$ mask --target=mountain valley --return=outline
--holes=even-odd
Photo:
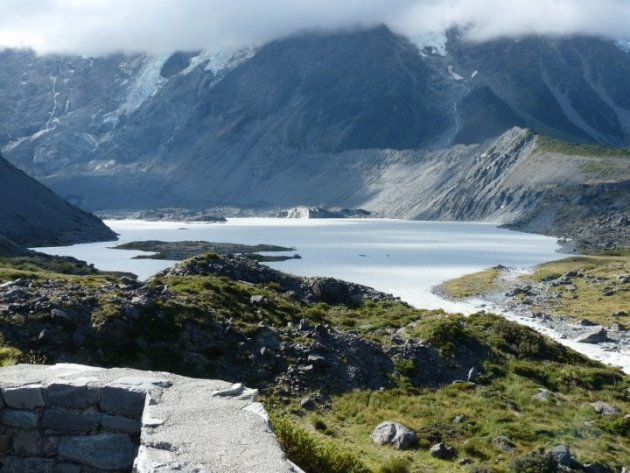
[[[273,424],[263,425],[293,462],[307,473],[558,473],[627,473],[630,466],[630,375],[564,346],[585,333],[585,342],[625,357],[630,286],[630,58],[630,49],[611,39],[595,36],[535,36],[469,41],[461,28],[438,35],[405,37],[381,26],[325,32],[305,32],[242,48],[169,52],[163,55],[118,52],[100,56],[38,55],[30,50],[4,49],[0,56],[0,365],[70,363],[170,372],[186,376],[221,379],[258,389]],[[392,279],[413,270],[411,258],[387,249],[384,237],[359,247],[351,237],[365,217],[431,221],[486,222],[559,238],[564,252],[585,255],[524,269],[498,266],[442,284],[435,293],[455,299],[479,298],[487,305],[470,316],[416,307],[380,290],[331,277],[301,276],[273,269],[262,262],[314,258],[310,243],[202,241],[192,235],[194,225],[223,225],[234,216],[291,218],[352,218],[355,229],[343,228],[338,245],[351,254],[357,268]],[[180,260],[144,281],[129,272],[103,271],[79,259],[41,254],[31,248],[117,240],[118,235],[90,212],[105,218],[130,219],[138,236],[147,221],[168,222],[170,235],[123,241],[113,249],[145,251],[134,258]],[[51,457],[42,438],[27,442],[5,419],[14,415],[0,392],[0,471],[6,458]],[[562,328],[557,340],[489,311],[511,312]],[[411,251],[424,245],[454,245],[429,228],[427,240],[398,238],[390,247]],[[146,471],[206,472],[201,466],[159,464]],[[455,235],[461,258],[474,251],[469,234]],[[500,238],[490,233],[483,246],[500,254]],[[466,265],[441,255],[432,267]],[[259,240],[269,237],[262,224],[246,231]],[[340,259],[331,240],[326,242],[327,257]],[[536,246],[523,239],[523,254],[534,255]],[[220,455],[249,455],[233,445]],[[148,445],[159,452],[173,447],[166,441]],[[313,239],[325,239],[313,224],[306,229]],[[295,252],[294,256],[258,254],[265,251]],[[89,471],[59,462],[74,473]]]

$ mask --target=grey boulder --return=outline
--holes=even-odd
[[[448,446],[441,442],[434,445],[430,448],[430,453],[433,457],[441,459],[448,459],[454,457],[455,451],[453,447]]]
[[[602,401],[598,401],[590,404],[590,406],[599,414],[603,416],[616,416],[621,414],[621,411],[616,407],[612,405]]]
[[[571,467],[573,463],[573,458],[569,446],[563,444],[553,447],[547,452],[557,461],[560,466]]]
[[[581,343],[597,344],[602,343],[609,341],[606,329],[602,327],[597,330],[584,334],[576,338],[575,341]]]
[[[418,441],[418,437],[415,431],[399,423],[390,421],[386,421],[378,425],[372,432],[371,437],[375,444],[381,446],[390,444],[401,450],[405,450],[415,447]]]

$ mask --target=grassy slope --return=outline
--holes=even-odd
[[[301,435],[324,442],[332,440],[341,448],[359,458],[369,471],[388,471],[386,465],[406,465],[405,472],[448,472],[457,470],[456,459],[470,458],[478,465],[483,465],[490,471],[506,471],[510,460],[517,455],[548,448],[566,441],[582,463],[599,461],[617,468],[620,458],[630,458],[630,427],[626,421],[599,418],[587,403],[599,400],[609,401],[627,412],[630,407],[630,397],[624,391],[630,381],[614,370],[592,363],[527,329],[493,316],[474,316],[467,318],[430,316],[419,323],[415,333],[445,346],[453,341],[472,344],[490,353],[477,387],[466,385],[448,385],[436,390],[412,388],[401,373],[397,389],[381,391],[360,391],[334,395],[331,403],[311,413],[299,408],[297,400],[288,407],[274,404],[273,399],[266,400],[275,416],[284,418],[282,429],[286,429],[287,417],[302,428]],[[374,425],[386,420],[395,420],[414,428],[420,435],[419,449],[406,452],[375,446],[369,438]],[[441,440],[457,448],[456,458],[450,461],[438,460],[431,457],[428,448]],[[491,440],[500,435],[507,435],[517,446],[516,455],[502,453],[492,446]],[[549,403],[531,399],[543,386],[557,393]],[[464,415],[468,419],[457,425],[452,421],[456,415]],[[308,468],[309,458],[301,464]],[[443,330],[449,335],[441,340]],[[452,331],[454,322],[460,329]]]
[[[629,379],[616,371],[591,362],[530,330],[493,316],[462,317],[445,315],[439,311],[422,311],[397,303],[368,303],[357,309],[306,304],[285,297],[274,285],[253,286],[215,277],[188,276],[157,278],[152,285],[166,284],[172,293],[168,300],[142,313],[139,322],[142,335],[148,342],[173,341],[192,323],[201,328],[210,323],[232,321],[232,328],[244,334],[255,334],[261,322],[279,330],[286,329],[288,323],[304,318],[316,323],[328,323],[340,329],[356,331],[362,336],[385,346],[391,343],[391,329],[401,329],[401,337],[422,339],[438,348],[444,359],[455,365],[468,366],[469,360],[460,356],[459,346],[484,359],[478,386],[447,385],[433,391],[412,386],[409,376],[414,369],[424,369],[408,359],[397,366],[396,387],[390,390],[318,393],[323,399],[317,411],[311,413],[299,408],[299,397],[276,396],[273,384],[264,387],[265,403],[275,417],[277,434],[292,458],[312,472],[355,472],[372,471],[447,472],[460,470],[455,462],[431,459],[427,448],[440,439],[457,448],[457,459],[468,457],[492,471],[505,471],[512,456],[496,451],[489,441],[497,435],[507,435],[514,441],[520,454],[566,442],[570,445],[581,461],[600,461],[618,469],[622,458],[630,458],[630,433],[626,426],[597,417],[587,403],[599,400],[608,401],[630,413]],[[0,271],[1,281],[20,277],[38,280],[52,279],[79,286],[86,292],[120,278],[116,275],[66,275],[54,272],[49,263],[40,263],[42,268],[15,269],[5,260]],[[405,453],[372,445],[369,435],[374,426],[383,420],[397,420],[417,429],[421,438],[419,448]],[[111,323],[121,317],[121,309],[113,289],[110,297],[102,295],[91,319],[95,325]],[[189,368],[178,355],[176,344],[167,356],[146,352],[155,368],[190,374]],[[7,339],[0,350],[0,362],[40,361],[40,353],[18,353]],[[112,363],[136,366],[142,358],[134,351],[125,352],[121,346]],[[540,404],[530,398],[542,386],[557,392],[557,401]],[[248,299],[253,295],[263,295],[270,300],[263,308],[251,309]],[[461,413],[469,418],[462,424],[452,424],[452,418]],[[90,354],[87,346],[72,359],[78,361]],[[393,469],[404,463],[406,469]]]
[[[610,157],[615,158],[626,158],[630,157],[630,149],[617,148],[613,148],[602,146],[567,142],[553,138],[539,135],[536,142],[538,151],[573,156],[595,157],[602,158]]]
[[[549,297],[551,305],[551,310],[547,310],[551,316],[567,316],[574,320],[588,319],[592,322],[606,326],[621,321],[612,314],[630,308],[630,287],[626,284],[620,284],[619,276],[630,275],[630,257],[600,256],[578,257],[542,264],[530,275],[524,276],[524,279],[536,282],[558,278],[569,272],[579,272],[584,276],[572,279],[572,286],[561,285],[549,288]],[[604,295],[606,288],[616,289],[613,295]]]
[[[440,286],[440,289],[447,297],[455,299],[464,299],[479,296],[493,292],[498,292],[500,288],[498,279],[502,270],[496,267],[467,275],[447,281]]]
[[[623,310],[628,311],[630,307],[630,286],[621,283],[619,277],[630,275],[630,256],[584,256],[570,258],[541,264],[530,274],[521,277],[522,280],[537,283],[557,279],[568,273],[581,273],[581,277],[573,278],[570,285],[549,286],[547,292],[547,307],[532,306],[532,310],[538,311],[542,310],[550,316],[559,317],[568,317],[576,321],[584,319],[606,326],[621,321],[612,314]],[[484,271],[468,275],[446,282],[441,286],[448,296],[457,299],[461,299],[499,292],[501,287],[497,280],[498,274],[495,267]],[[613,295],[604,295],[605,289],[613,289]],[[521,294],[515,297],[525,298]]]

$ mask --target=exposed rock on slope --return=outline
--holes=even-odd
[[[496,208],[473,205],[488,176],[458,176],[456,162],[478,159],[484,151],[452,145],[486,142],[517,126],[564,139],[618,146],[630,145],[630,80],[630,56],[611,41],[591,37],[503,39],[486,43],[466,43],[454,32],[449,34],[445,55],[416,45],[383,27],[370,30],[331,34],[306,34],[275,41],[254,51],[226,52],[219,56],[206,52],[180,53],[160,58],[116,55],[103,58],[51,56],[39,58],[28,52],[6,51],[0,55],[1,79],[0,105],[6,104],[8,119],[0,127],[0,145],[9,159],[77,204],[90,209],[127,209],[173,207],[201,208],[229,205],[242,208],[353,207],[381,210],[375,202],[389,199],[388,213],[404,216],[444,214],[442,218],[495,219]],[[439,198],[418,205],[423,190],[454,179],[469,181],[469,198],[448,197],[444,213]],[[398,196],[378,195],[379,189],[398,185],[384,178],[396,174],[416,183]],[[518,203],[518,199],[503,203],[506,217]]]
[[[23,246],[37,246],[67,244],[90,241],[115,239],[115,234],[97,218],[69,204],[51,191],[10,164],[0,156],[0,235]],[[0,243],[0,249],[12,254],[19,250],[4,238]]]
[[[253,284],[275,284],[283,291],[289,293],[290,297],[308,302],[321,302],[331,304],[340,304],[352,306],[357,306],[368,300],[375,301],[394,301],[399,299],[389,294],[383,293],[369,287],[332,278],[296,276],[273,269],[247,257],[232,255],[222,256],[211,255],[193,258],[164,271],[157,276],[220,276]]]

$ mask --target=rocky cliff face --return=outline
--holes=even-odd
[[[512,221],[528,213],[552,187],[585,184],[592,176],[577,157],[547,160],[517,126],[571,141],[619,146],[630,145],[630,80],[630,56],[611,41],[588,37],[558,39],[540,38],[473,43],[463,42],[455,31],[448,34],[446,51],[396,35],[383,27],[365,31],[331,34],[308,34],[275,41],[254,50],[179,53],[163,58],[117,55],[101,58],[37,57],[27,52],[6,51],[0,55],[1,80],[0,103],[8,112],[8,119],[0,127],[0,143],[9,159],[75,203],[92,210],[174,207],[205,208],[220,206],[260,209],[302,206],[361,208],[397,217]]]
[[[97,218],[69,204],[45,187],[10,164],[0,156],[0,255],[17,255],[24,252],[15,243],[26,246],[36,246],[68,244],[90,241],[115,239],[115,234]]]

